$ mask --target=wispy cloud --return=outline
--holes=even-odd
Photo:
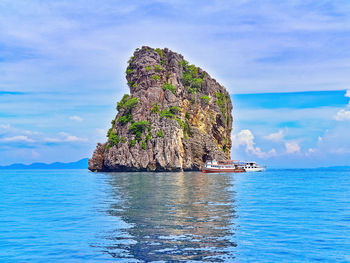
[[[265,139],[273,141],[281,141],[284,137],[284,131],[280,129],[278,132],[269,134],[270,135],[264,136]]]
[[[286,153],[288,154],[299,153],[300,153],[300,149],[301,151],[299,144],[297,142],[289,141],[290,142],[285,142]]]
[[[44,140],[46,142],[53,143],[70,142],[84,142],[88,141],[87,138],[84,138],[69,134],[65,132],[60,132],[57,137],[45,137]]]
[[[80,117],[75,115],[74,116],[70,116],[69,119],[75,121],[80,122],[84,120]]]
[[[18,136],[8,137],[1,138],[0,141],[5,142],[26,142],[31,143],[35,142],[34,140],[27,137],[28,136],[19,135]]]

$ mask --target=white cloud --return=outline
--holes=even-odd
[[[44,141],[47,142],[55,143],[64,142],[86,142],[87,140],[86,138],[76,137],[78,136],[67,134],[69,133],[61,132],[60,132],[58,137],[48,137],[44,138]]]
[[[75,121],[80,122],[84,120],[80,117],[75,115],[74,116],[70,116],[69,119]]]
[[[284,135],[284,134],[283,130],[279,130],[278,132],[269,134],[270,135],[264,136],[265,139],[273,141],[281,141],[283,139]]]
[[[251,131],[246,129],[247,130],[241,130],[237,135],[236,133],[233,137],[233,145],[237,148],[240,146],[245,146],[245,152],[253,154],[261,158],[266,158],[277,155],[276,154],[276,150],[272,149],[268,152],[263,152],[259,147],[255,147],[254,136]]]
[[[350,90],[347,90],[345,96],[345,97],[349,97],[350,99]]]
[[[17,136],[7,137],[1,139],[1,141],[6,142],[22,142],[20,141],[25,142],[33,142],[35,141],[31,139],[26,136],[20,135]]]
[[[0,124],[0,128],[3,129],[10,129],[11,127],[11,125],[9,124]]]
[[[295,153],[299,153],[300,151],[300,147],[298,143],[297,142],[293,142],[291,141],[289,142],[285,142],[286,153],[288,154]]]
[[[350,111],[349,111],[342,109],[338,111],[334,117],[335,120],[340,121],[350,121]]]

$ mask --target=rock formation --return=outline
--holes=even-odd
[[[126,77],[130,91],[130,95],[125,95],[117,105],[118,114],[112,122],[112,126],[107,135],[108,141],[103,144],[98,144],[89,163],[89,169],[93,171],[166,171],[199,170],[207,160],[224,160],[230,158],[232,117],[232,106],[229,94],[224,87],[219,84],[202,69],[190,64],[179,54],[167,49],[155,49],[145,46],[136,50],[130,59],[126,72]]]

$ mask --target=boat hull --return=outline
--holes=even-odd
[[[254,168],[245,168],[246,172],[261,172],[265,170],[265,167],[258,167]]]
[[[243,169],[223,169],[207,168],[203,168],[202,171],[204,173],[238,173],[247,172]]]

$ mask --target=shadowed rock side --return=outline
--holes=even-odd
[[[223,160],[230,159],[232,118],[232,105],[229,94],[226,89],[210,77],[208,73],[184,60],[183,56],[167,49],[153,49],[149,47],[143,47],[136,50],[129,61],[129,65],[126,71],[126,76],[130,90],[130,95],[125,95],[117,105],[118,114],[112,122],[112,126],[107,135],[108,141],[104,144],[98,144],[89,163],[89,169],[93,171],[166,171],[199,170],[207,160]]]

